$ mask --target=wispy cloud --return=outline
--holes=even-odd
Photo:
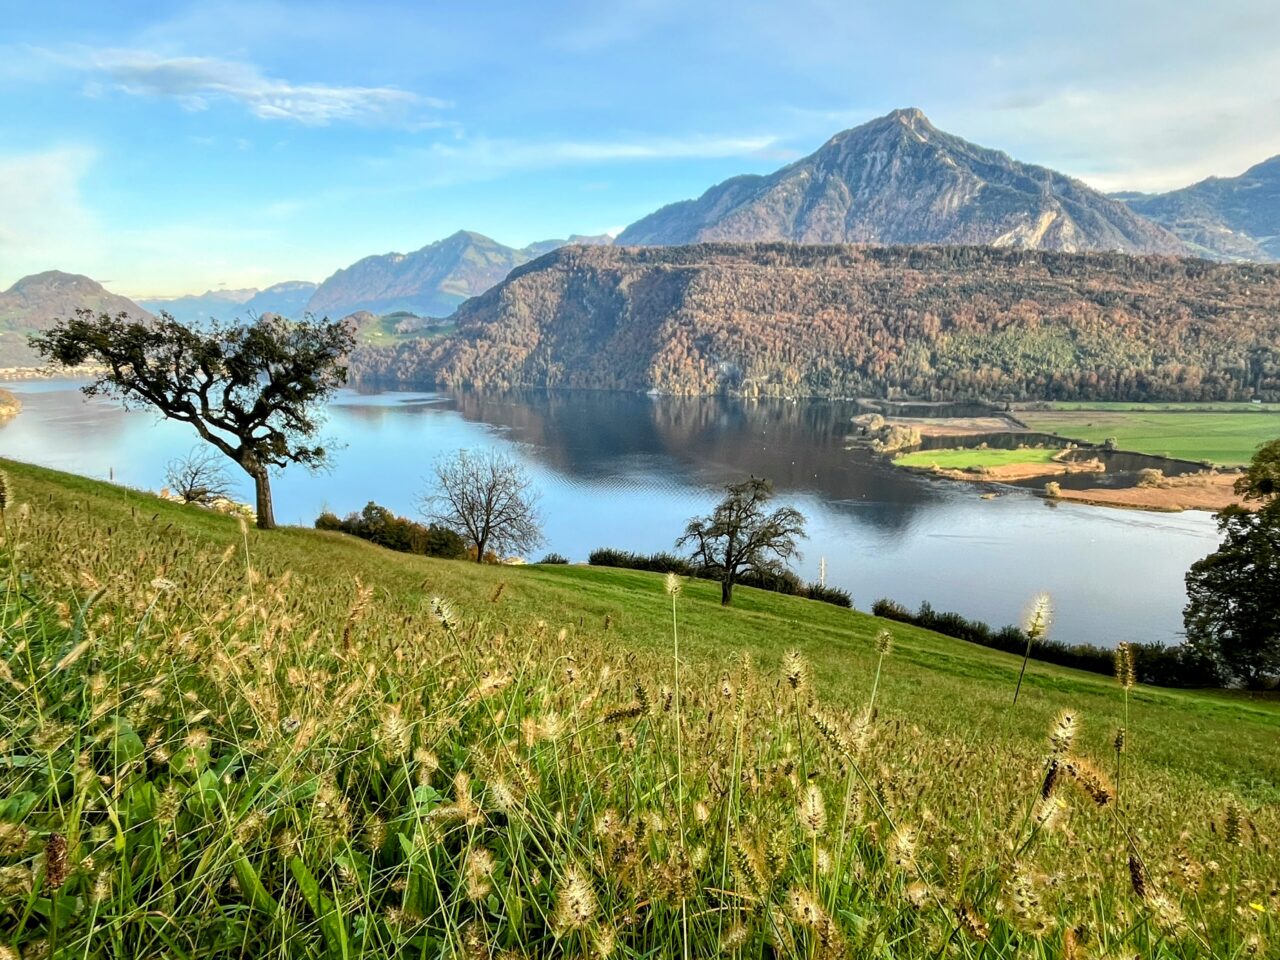
[[[89,93],[99,92],[108,87],[133,95],[171,98],[189,110],[205,110],[214,102],[233,102],[244,106],[252,115],[265,120],[291,121],[310,126],[323,126],[338,122],[392,122],[410,119],[409,115],[415,108],[448,108],[447,102],[393,87],[373,87],[294,82],[266,75],[255,64],[209,57],[167,56],[144,50],[109,49],[93,51],[84,56],[58,58],[65,62],[86,67],[102,80],[90,84]],[[422,124],[421,118],[412,118],[411,123]]]
[[[438,183],[489,178],[513,171],[564,166],[691,159],[757,156],[769,151],[777,141],[771,136],[731,137],[699,137],[668,137],[601,140],[516,141],[507,139],[463,138],[397,152],[393,157],[370,160],[375,168],[399,165],[407,161],[426,174],[432,183]]]

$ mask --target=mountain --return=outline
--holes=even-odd
[[[899,244],[972,244],[1071,251],[1091,250],[1183,255],[1188,251],[1175,236],[1078,181],[1048,169],[1017,162],[1002,152],[981,147],[935,128],[919,109],[902,109],[835,136],[814,153],[767,176],[737,176],[710,188],[700,198],[671,204],[629,226],[615,241],[620,245],[676,245],[710,241]]]
[[[728,392],[745,395],[980,397],[1143,400],[1221,400],[1280,395],[1280,265],[1214,264],[1200,259],[1000,249],[988,246],[881,247],[774,244],[704,244],[681,247],[566,247],[514,270],[504,282],[455,311],[452,334],[354,354],[351,371],[360,380],[480,388],[553,387],[647,390],[686,395]]]
[[[318,287],[316,283],[308,281],[284,281],[257,292],[243,304],[243,316],[259,316],[269,312],[293,319],[302,317],[311,298]]]
[[[408,254],[392,253],[367,257],[332,275],[320,285],[307,304],[307,310],[317,316],[340,316],[365,310],[379,315],[402,310],[429,317],[445,317],[466,299],[484,292],[503,279],[515,267],[566,244],[604,244],[612,241],[607,237],[574,237],[569,240],[546,240],[521,249],[511,248],[475,232],[461,231]]]
[[[1237,177],[1223,178],[1213,177],[1187,187],[1164,194],[1118,194],[1114,196],[1136,212],[1164,226],[1180,238],[1196,253],[1216,259],[1271,261],[1280,260],[1280,155],[1256,165]]]
[[[95,281],[85,276],[55,271],[48,271],[22,278],[0,296],[0,366],[8,367],[36,365],[40,361],[27,345],[26,338],[28,334],[49,329],[57,319],[73,317],[77,309],[86,308],[98,312],[118,313],[125,312],[136,318],[150,318],[150,314],[133,301],[111,293]]]
[[[190,294],[177,297],[140,299],[138,303],[153,314],[165,311],[180,323],[199,326],[213,319],[230,320],[242,315],[244,308],[258,292],[255,288],[211,290],[201,294]]]

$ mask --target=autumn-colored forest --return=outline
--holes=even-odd
[[[937,399],[979,396],[1060,399],[1181,400],[1280,399],[1280,265],[1214,264],[1198,260],[963,247],[798,246],[786,244],[706,244],[663,248],[566,247],[513,271],[504,283],[458,308],[456,333],[448,338],[414,340],[394,349],[364,349],[351,360],[356,380],[494,388],[530,386],[655,390],[682,395],[728,392],[749,395],[853,396],[902,394]]]

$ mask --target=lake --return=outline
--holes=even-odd
[[[847,449],[854,403],[657,398],[627,394],[584,392],[503,394],[343,391],[329,407],[325,433],[337,446],[331,471],[315,474],[292,467],[273,481],[278,521],[309,525],[324,508],[346,514],[372,500],[411,516],[436,457],[462,448],[501,447],[521,458],[540,489],[547,550],[582,562],[595,547],[610,546],[644,552],[670,550],[689,517],[711,509],[723,484],[754,474],[772,479],[783,499],[809,517],[809,536],[796,569],[813,581],[825,557],[828,583],[847,589],[860,609],[885,596],[914,607],[923,601],[998,625],[1019,621],[1032,595],[1048,590],[1057,610],[1051,635],[1070,642],[1180,641],[1185,571],[1217,546],[1216,528],[1209,513],[1155,514],[1043,501],[1031,491],[1005,488],[995,500],[982,500],[980,487],[905,474],[863,449]],[[191,427],[102,399],[86,400],[71,381],[5,383],[24,403],[23,412],[0,428],[0,455],[154,491],[164,484],[165,464],[197,444]],[[249,483],[236,476],[242,499],[251,500]]]

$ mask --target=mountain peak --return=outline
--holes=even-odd
[[[907,107],[894,110],[881,119],[899,122],[909,126],[919,123],[932,126],[927,117],[921,109],[916,107]]]
[[[919,108],[906,107],[835,135],[814,153],[767,176],[736,177],[712,187],[697,199],[669,205],[628,227],[616,240],[619,245],[680,245],[701,242],[764,242],[894,244],[972,244],[1075,251],[1096,250],[1180,255],[1188,251],[1175,236],[1077,181],[1051,170],[1020,163],[998,151],[982,147],[935,128]]]
[[[22,277],[9,288],[9,293],[28,293],[39,290],[54,289],[76,290],[91,293],[105,292],[104,288],[97,282],[86,276],[57,270],[51,270]]]
[[[58,320],[73,317],[78,309],[88,309],[96,313],[126,313],[135,319],[148,319],[151,315],[132,300],[110,293],[99,283],[86,276],[54,270],[22,277],[0,296],[0,366],[27,366],[37,363],[37,357],[27,344],[27,334],[48,330]]]

